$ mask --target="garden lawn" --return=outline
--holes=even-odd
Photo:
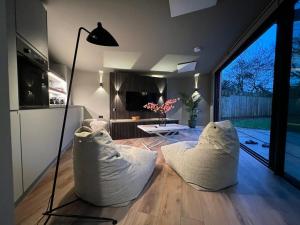
[[[300,117],[299,115],[297,116],[289,116],[288,119],[288,131],[296,132],[300,133]]]
[[[239,119],[231,119],[231,122],[235,125],[233,126],[245,128],[256,129],[270,130],[271,120],[271,118],[267,117],[263,118],[257,118]]]

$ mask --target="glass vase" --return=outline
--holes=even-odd
[[[159,126],[164,126],[165,127],[167,123],[166,114],[161,114],[159,118]]]

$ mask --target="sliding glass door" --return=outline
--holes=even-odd
[[[237,128],[242,147],[255,157],[266,164],[277,174],[285,177],[300,188],[300,0],[296,1],[284,1],[279,7],[245,42],[239,49],[234,52],[216,72],[215,82],[214,115],[214,120],[222,120],[229,119]]]
[[[221,90],[219,103],[220,103],[219,119],[224,120],[231,120],[237,129],[241,143],[246,149],[262,159],[267,163],[269,159],[270,127],[272,110],[273,87],[274,73],[274,67],[276,40],[277,25],[273,24],[258,38],[225,67],[220,71],[220,90]]]
[[[300,184],[300,0],[295,5],[295,13],[293,27],[292,58],[290,79],[289,98],[288,119],[286,140],[285,161],[284,165],[285,175],[290,178],[296,183]]]

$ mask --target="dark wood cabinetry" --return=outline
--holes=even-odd
[[[137,127],[139,125],[156,124],[160,123],[158,119],[146,119],[137,121],[133,121],[129,119],[128,120],[124,120],[120,119],[121,120],[111,120],[110,128],[111,132],[111,135],[114,140],[121,139],[138,138],[145,137],[149,137],[150,135],[144,132]],[[178,123],[178,120],[169,119],[168,118],[167,123]]]

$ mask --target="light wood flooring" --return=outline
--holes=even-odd
[[[300,191],[295,188],[279,177],[274,176],[271,171],[243,151],[240,153],[239,182],[236,186],[220,192],[205,192],[197,191],[185,183],[170,167],[166,165],[158,147],[159,155],[156,168],[150,181],[141,196],[128,206],[119,208],[102,207],[95,207],[80,201],[60,211],[66,213],[79,213],[97,216],[114,217],[120,225],[240,225],[300,225]],[[52,183],[54,168],[50,168],[39,184],[16,206],[16,225],[34,225],[41,216],[47,205]],[[72,151],[68,150],[62,157],[57,190],[55,205],[75,199],[73,192]],[[48,224],[55,225],[71,225],[87,224],[92,225],[101,223],[80,221],[72,219],[52,218]],[[141,147],[143,142],[149,142],[154,138],[141,138],[116,141],[116,142]],[[196,139],[198,135],[181,135],[179,139]]]

